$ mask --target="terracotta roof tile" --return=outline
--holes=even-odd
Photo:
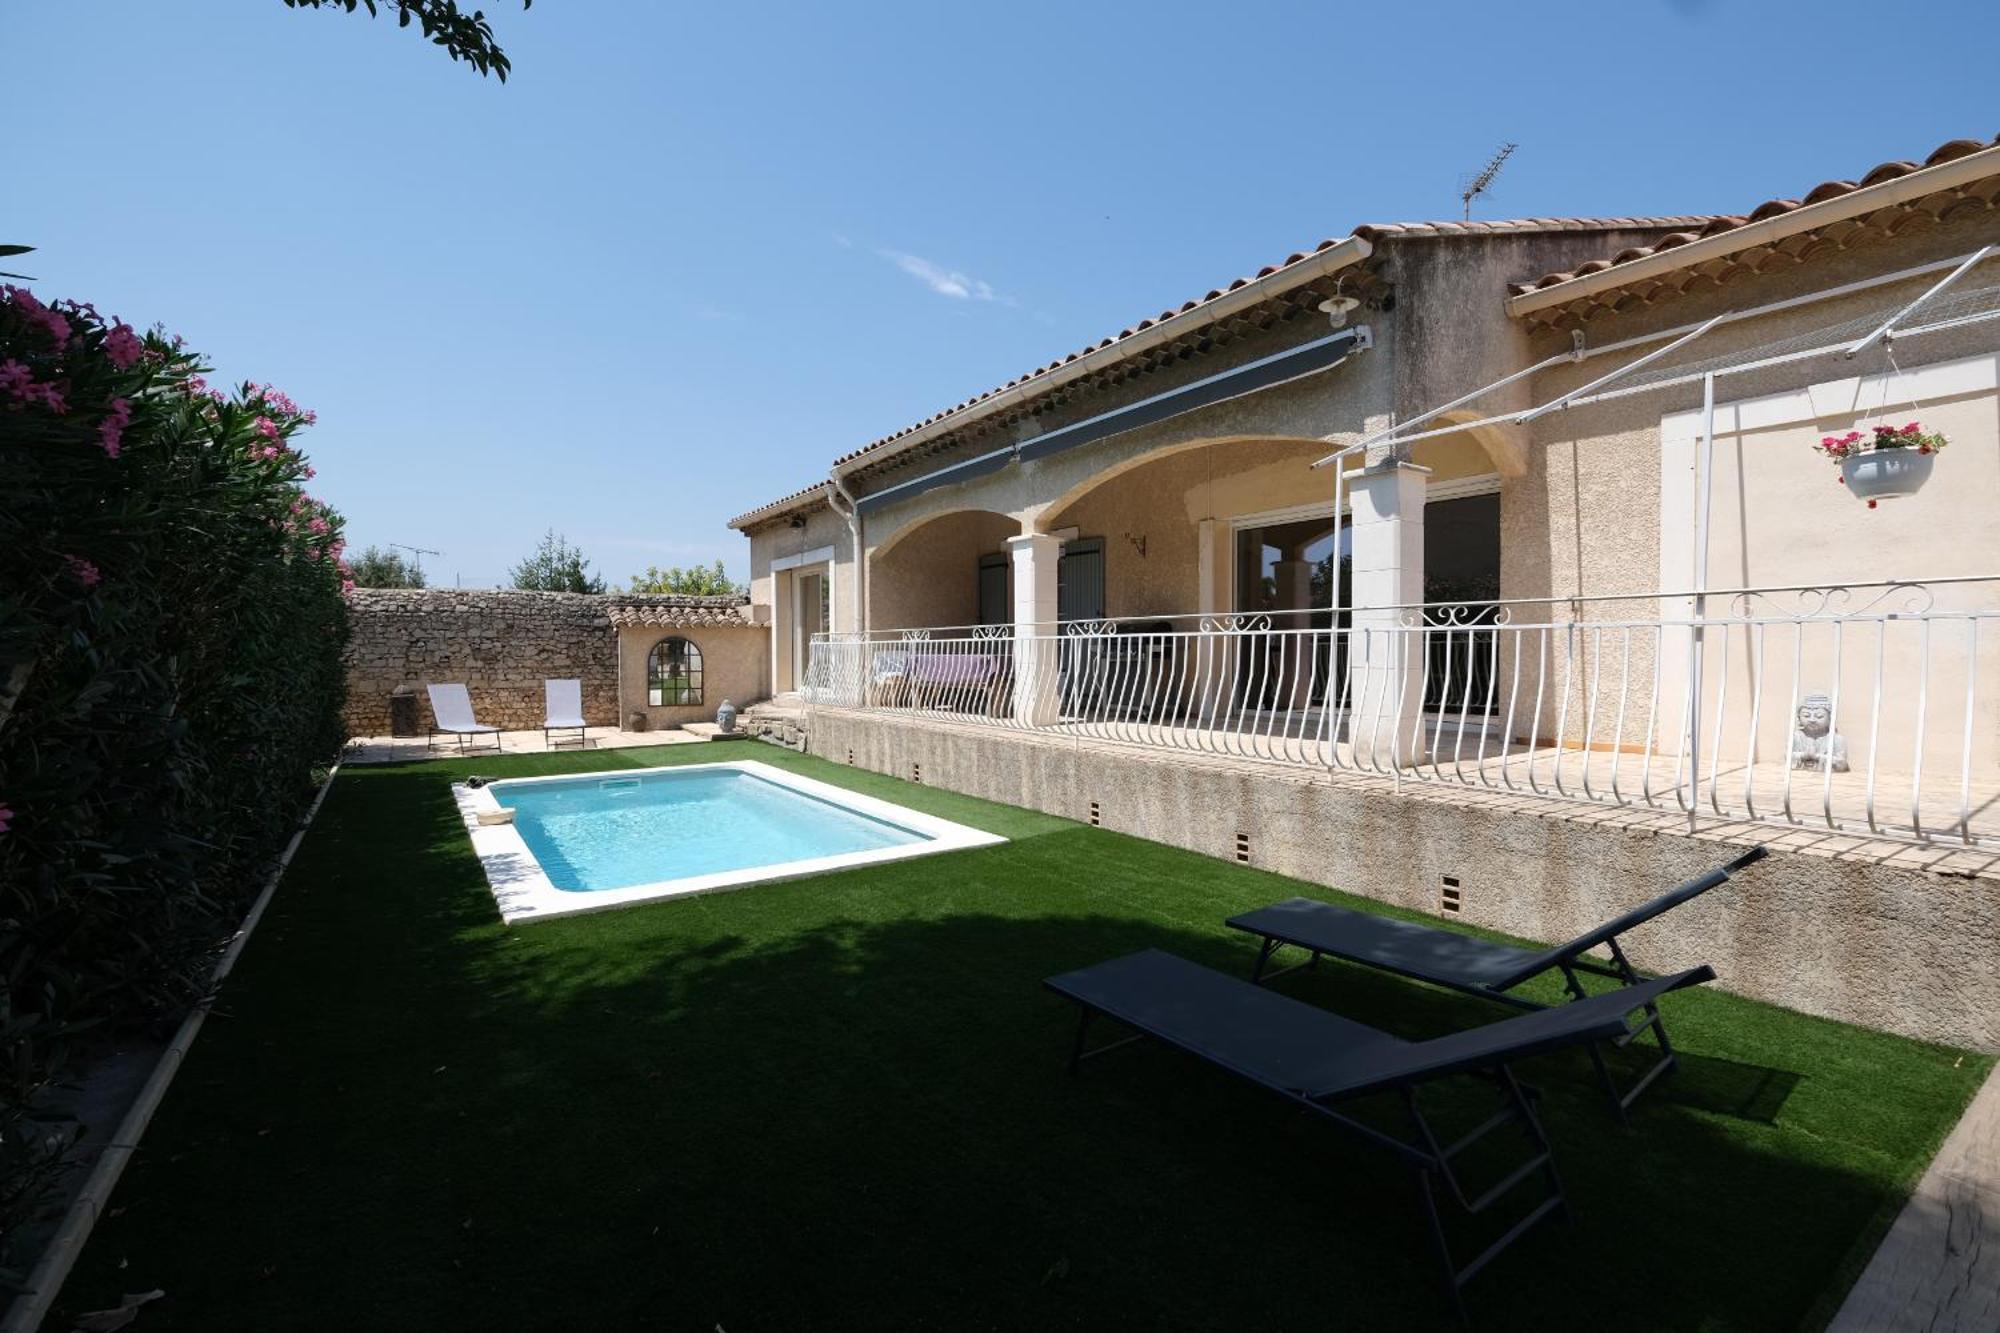
[[[692,628],[746,625],[751,623],[746,613],[748,599],[739,595],[709,597],[665,594],[631,594],[617,597],[606,610],[613,625],[660,628]]]
[[[1879,164],[1856,181],[1836,180],[1819,183],[1799,199],[1781,198],[1767,200],[1745,214],[1720,216],[1700,221],[1702,225],[1675,231],[1649,246],[1630,248],[1608,258],[1589,261],[1568,270],[1550,273],[1530,282],[1512,284],[1509,293],[1517,296],[1547,288],[1696,241],[1847,194],[2000,145],[2000,136],[1989,140],[1955,139],[1940,146],[1921,162],[1895,161]]]
[[[824,502],[832,489],[830,483],[821,481],[752,509],[729,520],[727,526],[737,528],[780,514],[806,500]]]

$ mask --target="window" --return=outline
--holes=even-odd
[[[669,637],[654,645],[648,657],[648,703],[655,706],[699,705],[703,703],[703,671],[701,653],[691,641],[680,637]]]

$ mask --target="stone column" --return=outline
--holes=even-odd
[[[1423,651],[1420,633],[1402,629],[1406,613],[1388,608],[1422,602],[1424,583],[1424,504],[1429,468],[1390,459],[1351,475],[1352,635],[1349,648],[1350,708],[1347,723],[1355,761],[1374,766],[1407,766],[1423,759],[1426,742],[1422,728]]]
[[[1013,716],[1027,726],[1050,726],[1057,720],[1059,711],[1057,615],[1057,572],[1062,543],[1050,534],[1029,532],[1007,540],[1013,571],[1014,670]]]

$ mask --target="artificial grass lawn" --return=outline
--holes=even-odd
[[[143,1329],[659,1329],[1452,1327],[1407,1172],[1365,1143],[1171,1052],[1139,1045],[1064,1074],[1075,1011],[1040,987],[1043,976],[1153,945],[1244,975],[1255,947],[1220,924],[1230,913],[1315,887],[1154,844],[746,743],[345,769],[58,1304],[71,1315],[159,1286]],[[1578,1052],[1530,1062],[1579,1223],[1544,1225],[1473,1282],[1467,1298],[1479,1327],[1511,1328],[1577,1317],[1626,1329],[1781,1330],[1822,1324],[1985,1072],[1986,1060],[1766,1007],[1710,988],[1668,997],[1669,1023],[1689,1059],[1618,1128]],[[446,788],[450,779],[693,762],[751,756],[1007,835],[1010,844],[508,929],[501,923]],[[1507,1016],[1505,1009],[1326,963],[1275,983],[1294,994],[1412,1038]],[[1447,1117],[1486,1107],[1481,1086],[1436,1098]]]

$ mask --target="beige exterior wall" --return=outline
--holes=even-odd
[[[1719,380],[1708,587],[1728,588],[2000,573],[2000,540],[1986,514],[2000,496],[2000,403],[1992,384],[2000,324],[1988,323],[1903,342],[1895,356],[1908,375],[1898,380],[1880,348],[1856,362],[1822,357]],[[1502,487],[1502,593],[1510,599],[1677,592],[1694,587],[1701,390],[1697,383],[1550,414],[1533,423],[1527,473]],[[1593,744],[1673,750],[1680,740],[1690,646],[1687,632],[1636,627],[1551,633],[1551,653],[1574,649],[1573,671],[1547,680],[1539,715],[1526,684],[1514,734],[1592,736]],[[1588,325],[1588,341],[1596,346],[1957,256],[2000,237],[2000,221],[1988,217],[1945,226],[1893,244],[1878,244]],[[1721,731],[1725,761],[1783,761],[1791,729],[1792,645],[1787,630],[1780,659],[1756,670],[1753,635],[1710,636],[1704,648],[1702,744],[1712,749],[1717,733],[1715,678],[1727,677]],[[1834,482],[1838,469],[1810,447],[1824,435],[1873,425],[1885,407],[1895,425],[1917,417],[1944,428],[1954,441],[1925,492],[1869,511]],[[1679,361],[1704,362],[1856,338],[1938,280],[1937,272],[1721,326],[1695,343]],[[1872,701],[1875,644],[1843,637],[1839,726],[1858,768],[1872,727],[1886,769],[1908,772],[1917,743],[1913,694],[1891,690],[1877,718]],[[1931,687],[1955,703],[1927,718],[1928,744],[1957,761],[1966,718],[1963,697],[1969,630],[1954,625],[1950,643],[1934,635]],[[1692,615],[1692,602],[1641,598],[1554,608],[1553,619],[1618,624]],[[1554,368],[1533,378],[1531,400],[1546,403],[1649,347]],[[1801,647],[1800,693],[1833,691],[1833,631],[1809,631]],[[1886,674],[1905,685],[1917,677],[1921,627],[1888,629],[1883,649]],[[1974,710],[1975,762],[1990,763],[2000,748],[1990,707]],[[1525,630],[1503,642],[1502,681],[1510,680],[1516,647],[1525,652],[1530,683],[1541,632]],[[1940,593],[1938,608],[1995,607],[1994,591]],[[1515,625],[1545,623],[1553,609],[1527,604],[1512,609]],[[1802,604],[1760,600],[1750,610],[1779,614]],[[2000,263],[1991,263],[1969,286],[2000,282]],[[1546,334],[1530,355],[1547,356],[1562,344]],[[1600,686],[1595,717],[1583,705],[1592,679]],[[1752,743],[1753,684],[1764,684]],[[1780,639],[1766,631],[1766,659],[1780,657]],[[1661,704],[1651,701],[1657,663]],[[1711,615],[1735,609],[1720,598]]]
[[[784,518],[751,530],[751,604],[754,618],[769,626],[765,677],[773,694],[797,689],[795,668],[799,637],[799,608],[797,594],[801,574],[817,573],[829,580],[831,625],[834,630],[851,630],[859,626],[858,581],[854,574],[852,533],[844,519],[824,507],[806,515],[804,527],[793,528]]]
[[[881,629],[971,625],[978,621],[978,568],[981,556],[1005,553],[1007,539],[1022,531],[1018,519],[980,509],[941,515],[912,529],[904,529],[900,539],[886,549],[878,547],[870,553],[871,627]]]
[[[742,626],[700,626],[687,629],[625,626],[618,628],[619,726],[626,726],[635,712],[644,714],[648,730],[676,728],[690,722],[712,721],[725,697],[741,709],[768,697],[768,630],[763,625],[746,624]],[[701,653],[704,679],[702,704],[671,707],[651,706],[647,701],[647,660],[654,645],[671,636],[689,640]]]

